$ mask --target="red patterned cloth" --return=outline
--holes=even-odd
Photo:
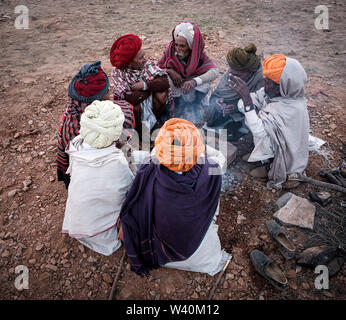
[[[61,182],[63,174],[66,174],[66,171],[69,165],[69,159],[68,155],[65,150],[71,140],[79,134],[80,124],[80,118],[85,109],[90,103],[82,103],[77,101],[70,98],[66,106],[66,109],[62,116],[59,127],[58,134],[58,145],[57,162],[58,178]]]
[[[145,82],[150,81],[157,77],[165,75],[166,73],[152,61],[147,61],[144,66],[142,70],[135,70],[129,67],[125,67],[121,69],[114,67],[111,74],[111,77],[113,81],[113,101],[118,104],[118,102],[122,101],[124,102],[123,106],[119,104],[124,112],[125,117],[124,128],[135,128],[135,120],[133,112],[133,106],[125,101],[125,93],[131,91],[130,86],[141,80]],[[170,112],[174,105],[173,100],[170,94],[169,95],[168,103]]]
[[[95,96],[96,95],[102,91],[106,85],[106,77],[107,77],[101,67],[99,67],[98,72],[97,74],[90,76],[85,78],[86,81],[84,83],[82,80],[78,81],[78,80],[75,82],[74,87],[76,91],[80,96],[87,97]]]
[[[137,36],[132,34],[128,34],[123,36],[122,36],[115,41],[112,46],[110,50],[110,61],[112,65],[118,68],[122,68],[127,65],[133,60],[140,49],[141,49],[142,43],[141,39]]]
[[[193,25],[194,29],[194,38],[192,46],[190,55],[186,66],[176,57],[175,53],[174,28],[172,34],[173,39],[167,46],[161,59],[157,64],[162,68],[173,68],[177,72],[185,79],[189,79],[197,76],[207,72],[209,69],[217,67],[212,61],[206,54],[204,50],[205,44],[203,37],[197,26],[189,21]]]

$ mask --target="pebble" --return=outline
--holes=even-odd
[[[35,251],[39,251],[43,249],[44,245],[42,244],[38,244],[35,249],[37,250]]]
[[[47,268],[53,271],[57,271],[58,269],[58,267],[51,264],[47,264],[46,267]]]
[[[107,274],[102,274],[102,277],[104,281],[111,284],[112,282],[113,284],[113,280],[111,276]]]
[[[196,292],[194,292],[191,297],[193,299],[198,299],[199,296],[198,295]]]
[[[36,263],[36,259],[30,259],[29,262],[29,264],[35,264]]]
[[[10,254],[8,250],[6,250],[2,253],[1,257],[4,258],[8,257]]]
[[[15,189],[13,190],[9,192],[8,192],[7,196],[8,194],[8,198],[10,198],[14,197],[17,192],[17,189]]]
[[[50,182],[54,182],[55,180],[56,179],[52,176],[49,177]]]
[[[20,137],[20,133],[17,132],[16,134],[15,132],[14,139],[18,139],[16,138]]]
[[[29,120],[28,123],[30,125],[34,124],[33,123],[33,120]]]

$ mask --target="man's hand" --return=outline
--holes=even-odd
[[[215,100],[216,105],[216,109],[223,114],[223,118],[224,117],[228,114],[230,114],[239,110],[237,108],[235,105],[228,105],[224,103],[224,99],[223,98],[219,98]]]
[[[183,84],[183,79],[181,75],[174,70],[172,69],[167,69],[167,72],[171,79],[172,79],[174,86],[179,87]]]
[[[241,78],[234,76],[231,73],[229,76],[229,80],[228,80],[230,87],[231,88],[237,92],[242,99],[244,103],[244,106],[247,106],[252,104],[252,100],[250,94],[250,92],[248,86]]]
[[[183,86],[182,87],[182,92],[183,94],[187,94],[190,91],[197,86],[197,85],[196,81],[192,79],[193,80],[191,80],[184,82]]]
[[[132,91],[136,91],[143,90],[144,86],[144,81],[140,80],[142,81],[139,81],[130,86],[130,87]]]

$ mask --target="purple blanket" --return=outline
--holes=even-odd
[[[204,164],[197,164],[189,171],[180,175],[171,171],[164,166],[153,163],[142,165],[137,174],[120,212],[120,220],[123,231],[124,245],[131,264],[131,270],[140,275],[147,274],[152,269],[157,268],[169,262],[186,260],[196,251],[208,229],[217,207],[219,199],[221,186],[221,175],[209,175],[207,170],[211,167],[218,167],[218,164],[213,164],[206,160]]]

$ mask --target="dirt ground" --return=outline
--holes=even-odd
[[[0,257],[0,300],[21,299],[107,299],[122,256],[122,249],[106,258],[82,246],[75,240],[61,233],[67,191],[62,183],[57,183],[55,162],[58,123],[65,106],[69,81],[83,64],[101,59],[104,70],[110,75],[109,49],[116,38],[126,33],[134,33],[140,35],[148,59],[158,60],[171,37],[171,32],[175,25],[184,20],[196,22],[205,37],[207,53],[223,73],[227,68],[225,56],[230,48],[254,42],[263,58],[278,52],[300,60],[309,77],[306,89],[312,134],[327,141],[322,149],[329,157],[310,152],[307,176],[323,181],[319,173],[321,169],[339,166],[345,157],[345,140],[346,63],[345,32],[346,4],[341,1],[324,1],[329,10],[329,30],[316,30],[314,22],[316,17],[315,10],[320,1],[281,0],[229,1],[202,1],[165,0],[109,1],[105,0],[81,1],[24,0],[19,3],[29,8],[29,30],[19,30],[13,25],[16,17],[14,1],[0,1],[0,34],[2,50],[0,60],[0,95],[1,99],[0,130]],[[218,220],[221,245],[234,256],[215,292],[213,299],[253,299],[257,300],[280,299],[345,299],[345,269],[330,279],[329,290],[316,290],[314,283],[317,275],[310,269],[299,267],[294,260],[285,260],[269,237],[265,225],[276,211],[275,202],[284,192],[272,192],[267,190],[264,182],[252,178],[247,174],[251,166],[240,160],[248,147],[244,141],[238,141],[238,157],[230,168],[238,177],[234,190],[222,195],[220,214]],[[207,275],[163,268],[156,270],[148,277],[140,278],[130,271],[126,259],[114,298],[150,300],[167,299],[206,299],[217,278]],[[289,288],[283,292],[277,290],[254,271],[249,258],[250,251],[258,248],[277,261],[289,280]],[[300,253],[305,248],[313,232],[291,227],[285,228]],[[29,267],[29,290],[18,291],[14,285],[17,275],[14,270],[19,264]],[[310,191],[322,190],[305,183],[292,192],[307,199]],[[342,194],[330,190],[333,200],[332,205],[341,208]]]

